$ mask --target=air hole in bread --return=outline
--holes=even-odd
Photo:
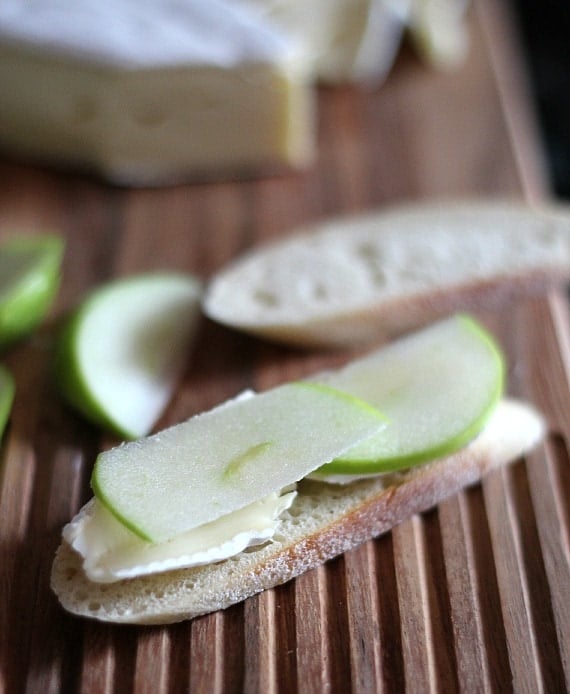
[[[65,577],[68,582],[70,582],[74,580],[78,573],[76,569],[74,568],[68,567],[65,573]]]
[[[328,291],[326,286],[321,283],[315,283],[312,288],[312,294],[313,298],[321,301],[328,299]]]
[[[288,515],[293,518],[297,517],[304,513],[303,509],[298,507],[293,503],[293,504],[288,510]]]
[[[248,554],[252,554],[259,551],[271,543],[269,540],[268,542],[243,549],[243,553]]]
[[[279,305],[279,299],[277,295],[264,289],[258,289],[254,292],[253,297],[256,302],[266,307],[275,307]]]
[[[387,285],[387,276],[384,267],[384,260],[380,249],[374,244],[370,242],[363,242],[356,246],[356,254],[361,261],[368,276],[372,284],[382,288]]]
[[[378,246],[370,241],[365,241],[356,245],[355,249],[356,255],[362,258],[367,262],[374,258],[378,262],[381,258],[381,252]]]
[[[99,602],[91,601],[89,604],[88,608],[92,613],[96,613],[100,611],[101,609],[101,605]]]
[[[370,277],[373,284],[378,287],[385,287],[387,284],[387,276],[384,270],[378,267],[373,267],[370,272]]]

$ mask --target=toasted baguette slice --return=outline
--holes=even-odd
[[[299,492],[293,505],[284,515],[277,535],[272,542],[254,551],[250,550],[218,564],[148,576],[110,584],[91,583],[82,572],[80,556],[65,542],[58,549],[52,569],[52,587],[64,607],[72,613],[104,621],[146,624],[164,624],[188,619],[233,605],[259,592],[283,583],[352,548],[367,540],[387,531],[414,514],[428,509],[459,490],[480,480],[484,474],[516,459],[536,445],[544,434],[544,422],[531,406],[512,400],[503,400],[482,433],[465,448],[456,454],[387,478],[372,478],[342,486],[306,480],[299,484]]]
[[[278,243],[263,246],[234,261],[212,278],[202,304],[207,316],[231,327],[278,341],[306,347],[344,347],[393,336],[435,320],[454,311],[497,307],[517,296],[536,294],[570,276],[570,207],[531,208],[520,203],[501,201],[467,201],[416,204],[332,221],[302,231]]]

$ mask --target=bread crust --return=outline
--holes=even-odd
[[[302,348],[319,349],[333,349],[356,348],[393,339],[413,330],[419,329],[456,312],[474,313],[480,310],[497,310],[512,302],[538,296],[566,281],[570,273],[560,268],[542,268],[512,276],[498,276],[491,279],[457,285],[394,299],[389,302],[380,301],[360,309],[299,323],[267,324],[239,324],[239,329],[252,335]]]
[[[342,486],[307,480],[300,483],[298,496],[292,507],[285,513],[274,541],[254,551],[247,551],[218,564],[142,577],[110,584],[93,583],[87,579],[81,568],[81,558],[65,541],[60,545],[53,564],[51,584],[63,607],[75,614],[109,622],[145,624],[163,624],[180,621],[228,607],[264,590],[281,584],[387,531],[417,513],[425,511],[461,489],[479,482],[485,474],[517,459],[538,444],[545,432],[544,420],[531,406],[517,401],[506,400],[501,402],[484,431],[466,447],[452,455],[386,478],[373,478]]]

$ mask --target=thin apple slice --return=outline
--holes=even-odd
[[[188,361],[192,339],[200,312],[201,285],[194,277],[175,273],[151,273],[115,281],[96,290],[82,303],[63,331],[57,348],[56,369],[58,383],[65,398],[89,419],[124,438],[138,438],[149,433],[170,399],[181,373]]]
[[[14,380],[10,372],[4,367],[0,365],[0,438],[2,437],[11,411],[15,390]]]
[[[393,471],[449,454],[463,446],[481,430],[501,397],[504,383],[504,361],[500,350],[491,335],[474,319],[465,315],[456,315],[386,346],[338,371],[322,374],[313,379],[350,393],[380,408],[388,419],[388,426],[372,438],[361,443],[319,470],[317,474],[362,474]]]
[[[0,247],[0,347],[4,347],[27,335],[42,321],[51,305],[59,287],[61,268],[64,250],[64,242],[60,237],[53,235],[18,236],[5,241]]]
[[[292,383],[249,397],[240,397],[153,436],[117,447],[98,456],[92,478],[92,486],[96,497],[127,527],[140,537],[152,542],[162,542],[244,507],[288,486],[383,427],[386,422],[378,410],[351,396],[326,386],[306,383]]]

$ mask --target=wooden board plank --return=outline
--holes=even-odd
[[[0,453],[0,691],[165,692],[292,692],[511,691],[562,691],[570,688],[570,474],[570,330],[566,295],[555,292],[497,313],[480,314],[505,345],[510,367],[510,390],[533,400],[545,413],[552,431],[546,443],[533,455],[382,536],[300,578],[220,613],[169,627],[117,627],[76,619],[62,612],[48,587],[50,564],[64,524],[88,497],[88,477],[97,451],[116,442],[76,417],[58,400],[50,372],[53,324],[4,358],[19,382],[16,402]],[[163,267],[195,272],[205,278],[242,250],[261,241],[282,237],[297,225],[334,215],[430,196],[503,195],[536,199],[547,195],[548,188],[511,26],[503,2],[476,0],[470,16],[472,44],[468,60],[457,73],[432,73],[405,51],[381,90],[325,89],[320,92],[319,158],[310,172],[267,179],[133,191],[111,188],[91,179],[61,174],[12,161],[0,160],[0,236],[14,229],[59,230],[67,239],[64,281],[53,315],[60,318],[88,289],[110,278]],[[169,424],[215,404],[247,386],[262,388],[321,368],[340,357],[290,350],[245,337],[203,320],[184,380],[159,426]]]

